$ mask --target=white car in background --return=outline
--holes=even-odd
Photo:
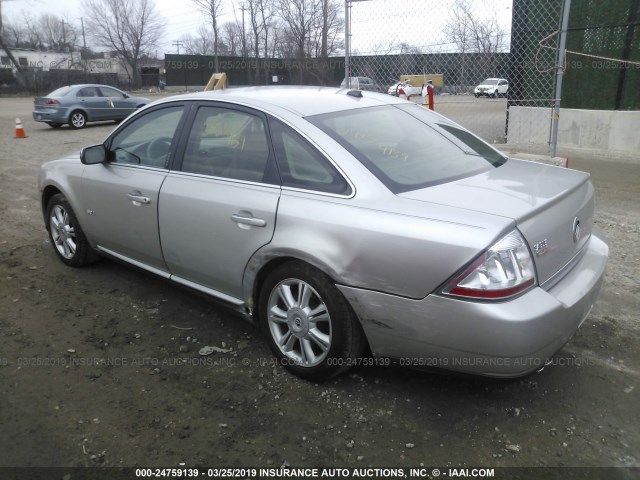
[[[507,79],[493,78],[486,79],[474,89],[474,95],[477,97],[485,95],[486,96],[496,98],[499,96],[506,96],[508,91],[508,83]]]
[[[390,95],[397,96],[401,95],[412,96],[418,96],[422,94],[422,86],[417,87],[413,86],[409,81],[405,80],[396,83],[390,86],[387,92]]]

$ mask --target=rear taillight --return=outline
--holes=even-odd
[[[55,99],[50,99],[46,101],[47,106],[48,105],[58,105],[61,103],[57,100]]]
[[[471,299],[486,300],[502,300],[518,295],[536,284],[536,279],[533,261],[525,240],[518,230],[513,230],[488,249],[468,266],[461,271],[442,291],[442,294]]]

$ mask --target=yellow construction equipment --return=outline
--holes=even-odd
[[[214,73],[205,87],[203,91],[215,90],[219,90],[227,88],[227,80],[226,73]]]
[[[444,86],[444,74],[420,74],[418,75],[400,75],[400,81],[408,80],[412,86],[416,87],[420,87],[425,84],[426,84],[428,80],[432,80],[434,87],[441,88]]]

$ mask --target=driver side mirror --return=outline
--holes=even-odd
[[[103,163],[106,161],[106,147],[102,144],[91,146],[83,149],[80,154],[81,162],[86,165],[91,165]]]
[[[126,93],[123,93],[123,97],[126,99],[130,98],[130,95]]]

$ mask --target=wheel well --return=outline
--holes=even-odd
[[[70,112],[69,117],[69,122],[71,121],[71,117],[77,112],[79,112],[83,114],[87,120],[88,122],[89,118],[87,112],[80,108],[76,108]]]
[[[252,290],[253,308],[255,318],[258,318],[259,308],[259,296],[261,287],[266,277],[275,269],[284,264],[289,262],[300,261],[300,260],[294,257],[281,257],[272,260],[265,264],[258,272],[254,281]]]
[[[59,189],[53,186],[47,186],[44,190],[41,197],[41,206],[43,214],[43,217],[46,217],[46,213],[47,206],[52,196],[61,192]],[[45,222],[47,229],[49,228],[48,222]]]
[[[256,276],[253,286],[252,293],[253,302],[254,319],[259,321],[259,307],[261,286],[268,275],[274,270],[285,263],[294,262],[298,262],[306,264],[320,271],[329,277],[334,283],[335,281],[332,276],[325,271],[310,263],[295,257],[280,257],[267,262],[259,271]],[[365,348],[365,352],[371,352],[368,340],[362,328],[362,321],[358,316],[356,312],[350,307],[354,314],[354,316],[358,319],[366,347]]]

